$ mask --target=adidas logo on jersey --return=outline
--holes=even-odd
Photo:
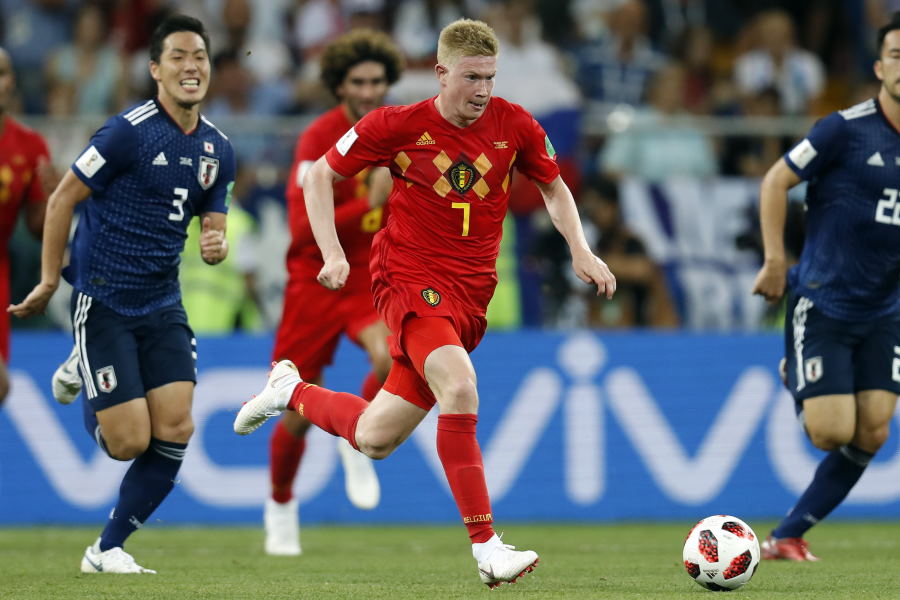
[[[416,143],[419,146],[435,144],[435,141],[426,130],[420,137]]]
[[[883,167],[885,164],[882,157],[879,151],[868,157],[867,164],[873,166]]]
[[[152,163],[153,165],[162,166],[167,166],[168,162],[164,153],[162,151],[153,159]]]

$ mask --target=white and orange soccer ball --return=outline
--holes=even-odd
[[[737,517],[726,515],[714,515],[699,521],[688,534],[683,550],[683,559],[686,572],[700,585],[712,591],[725,591],[737,589],[747,583],[753,576],[759,564],[760,558],[759,542],[751,527]]]

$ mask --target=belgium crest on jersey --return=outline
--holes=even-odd
[[[449,171],[449,177],[451,185],[458,193],[463,194],[472,188],[476,180],[476,173],[474,167],[464,161],[460,160],[451,167]]]
[[[215,183],[219,168],[219,160],[205,156],[201,156],[200,159],[198,173],[198,182],[204,190],[208,189]]]
[[[431,287],[424,289],[421,292],[422,297],[426,303],[433,307],[438,305],[441,301],[441,297],[439,293]]]

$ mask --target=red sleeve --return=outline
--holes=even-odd
[[[41,181],[39,170],[42,166],[50,162],[50,157],[47,145],[43,137],[39,134],[35,132],[32,137],[32,150],[34,158],[34,168],[30,182],[29,181],[25,195],[27,203],[44,203],[50,190],[44,190]]]
[[[546,133],[540,124],[526,111],[518,106],[513,106],[515,113],[513,121],[519,138],[518,149],[515,163],[516,169],[531,179],[544,183],[548,183],[554,180],[560,173],[556,158],[556,153]]]
[[[325,155],[327,161],[334,171],[344,177],[351,177],[366,167],[373,166],[386,166],[390,160],[390,129],[388,125],[388,109],[384,107],[371,112],[362,119],[341,137],[338,141]]]

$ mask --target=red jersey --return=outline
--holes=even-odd
[[[40,134],[10,118],[5,118],[0,123],[0,197],[0,253],[5,259],[7,255],[7,244],[14,229],[19,211],[26,203],[41,203],[46,199],[37,172],[38,165],[49,161],[49,153],[46,143]]]
[[[461,129],[440,116],[433,98],[405,107],[384,107],[372,112],[349,130],[325,156],[331,167],[340,175],[351,175],[364,166],[388,166],[395,180],[390,200],[391,216],[385,229],[375,238],[373,252],[389,272],[391,282],[426,286],[438,285],[455,296],[455,301],[483,315],[496,283],[495,268],[510,191],[510,180],[513,167],[530,178],[547,184],[559,175],[555,153],[543,129],[525,109],[495,96],[490,100],[483,114],[473,124]]]
[[[341,104],[340,105],[319,116],[300,136],[296,144],[293,163],[288,179],[286,193],[292,242],[287,253],[287,266],[290,276],[314,281],[323,264],[322,256],[314,240],[305,205],[301,183],[306,171],[352,127]],[[353,176],[334,184],[336,230],[351,268],[351,274],[344,289],[351,291],[368,290],[370,283],[368,268],[369,255],[373,236],[382,226],[382,210],[369,210],[367,177],[369,169],[348,174]]]
[[[9,305],[9,282],[8,243],[14,229],[20,209],[27,203],[34,204],[44,202],[45,196],[37,170],[39,165],[50,160],[47,145],[42,136],[33,130],[8,117],[0,119],[0,202],[0,306],[4,307],[4,315],[0,320],[0,355],[8,359],[8,332],[9,322],[5,307]]]

